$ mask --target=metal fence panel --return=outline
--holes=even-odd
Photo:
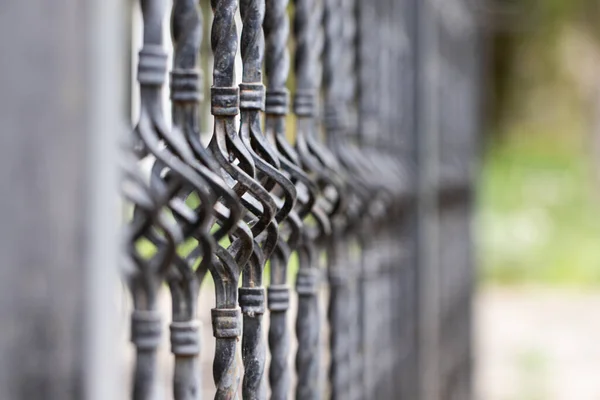
[[[4,38],[18,31],[19,40],[3,44],[8,58],[18,60],[3,77],[0,114],[6,130],[28,134],[11,136],[0,158],[11,192],[3,197],[0,212],[6,217],[0,251],[5,265],[1,306],[10,330],[1,331],[0,344],[11,356],[23,350],[27,361],[3,377],[8,397],[80,398],[118,398],[115,357],[112,273],[118,236],[122,246],[119,265],[131,304],[130,335],[132,343],[131,390],[119,386],[119,393],[136,400],[167,398],[195,400],[208,396],[220,399],[471,399],[470,305],[473,282],[470,229],[473,167],[479,124],[479,27],[467,1],[367,0],[215,0],[202,9],[196,0],[140,0],[132,15],[115,1],[88,2],[59,1],[48,7],[51,19],[14,2],[0,18]],[[124,233],[116,236],[113,184],[117,159],[121,174]],[[142,37],[133,83],[121,78],[131,59],[131,37]],[[131,109],[122,101],[128,94],[136,105],[135,126],[123,133],[118,120]],[[212,358],[212,383],[204,380],[203,359]],[[123,35],[119,24],[126,19],[134,35]],[[170,356],[163,357],[165,341],[170,343]],[[122,146],[116,151],[112,142],[118,135]],[[206,354],[206,344],[214,345],[214,354]],[[204,78],[213,83],[206,94]],[[200,131],[212,121],[209,134]],[[11,73],[23,79],[6,79]]]

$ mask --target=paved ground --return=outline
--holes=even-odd
[[[477,315],[477,348],[478,352],[477,381],[477,391],[481,400],[600,400],[600,293],[581,292],[562,290],[530,289],[526,290],[488,289],[480,292],[476,305]]]
[[[600,400],[600,292],[580,292],[561,290],[523,289],[487,289],[480,292],[476,299],[476,340],[477,360],[476,383],[477,400]],[[202,313],[204,328],[202,356],[204,388],[204,398],[212,398],[211,360],[214,351],[208,313]],[[169,398],[172,363],[166,336],[160,354],[163,393]],[[130,361],[123,364],[123,384],[129,388],[130,375],[127,367],[133,360],[133,351],[127,340],[127,316],[123,314],[123,352]],[[212,294],[208,289],[202,295],[200,300],[207,310],[213,305]],[[169,306],[167,299],[164,304],[166,314]]]

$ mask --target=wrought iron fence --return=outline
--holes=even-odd
[[[131,338],[135,352],[131,393],[119,385],[112,391],[137,400],[157,399],[162,370],[170,368],[172,395],[161,393],[179,400],[199,400],[208,385],[201,370],[202,336],[201,315],[210,315],[215,347],[210,388],[215,399],[382,399],[465,400],[471,398],[470,304],[473,281],[470,232],[471,191],[480,117],[481,28],[469,1],[369,0],[236,0],[211,0],[209,11],[193,0],[138,0],[139,27],[118,1],[95,2],[79,23],[68,11],[75,1],[62,0],[56,9],[66,29],[58,25],[48,31],[93,32],[82,38],[64,36],[66,60],[51,71],[62,71],[70,65],[68,54],[94,54],[76,60],[81,69],[72,81],[58,72],[38,84],[43,88],[62,82],[85,99],[80,109],[57,109],[56,126],[68,136],[47,161],[31,159],[31,169],[43,171],[45,165],[66,166],[66,178],[87,164],[83,156],[69,157],[71,151],[90,155],[97,174],[60,180],[62,190],[100,213],[90,220],[80,217],[55,220],[57,246],[75,240],[71,228],[87,225],[85,263],[76,247],[68,247],[87,268],[71,282],[100,277],[91,290],[74,293],[93,305],[86,314],[87,328],[74,334],[93,351],[84,353],[96,363],[75,363],[57,380],[73,382],[60,390],[53,386],[38,386],[47,398],[80,398],[84,386],[91,398],[107,392],[109,336],[103,321],[110,320],[106,298],[112,295],[99,261],[117,236],[109,223],[110,184],[98,168],[115,153],[102,137],[102,129],[117,131],[128,86],[117,66],[128,67],[123,36],[109,30],[124,15],[128,29],[140,29],[141,39],[132,94],[138,110],[134,128],[120,138],[121,195],[126,203],[120,269],[132,301]],[[48,308],[40,323],[46,326],[55,315],[57,327],[72,326],[84,310]],[[72,115],[90,115],[76,129],[89,129],[96,147],[68,135]],[[26,383],[38,379],[23,368],[6,393],[29,393]],[[169,337],[172,362],[166,363],[158,355],[163,335]],[[41,29],[32,33],[43,52],[52,47]],[[48,271],[60,271],[65,258],[47,256]],[[49,339],[38,354],[58,343],[57,349],[70,348],[67,342]],[[6,171],[21,162],[3,149]],[[74,196],[90,184],[94,189],[91,200]],[[214,297],[214,306],[198,300],[202,289]],[[21,260],[5,249],[8,264],[18,267]],[[93,70],[98,78],[89,89],[83,83]],[[161,308],[164,292],[170,297],[171,311]],[[45,23],[16,6],[26,20]],[[30,211],[5,204],[4,213]],[[8,336],[0,335],[0,346],[10,348]],[[63,305],[74,298],[56,291]],[[60,189],[43,186],[43,197]],[[24,234],[40,228],[24,223]],[[236,79],[236,62],[241,61],[241,79]],[[205,99],[205,78],[210,82],[210,95]],[[57,210],[36,208],[40,216]],[[87,370],[85,385],[77,368]],[[5,122],[17,118],[0,111]],[[200,131],[212,120],[211,133]],[[201,111],[210,102],[210,116]]]
[[[287,0],[240,0],[242,80],[237,87],[234,73],[238,47],[236,0],[213,0],[210,39],[213,59],[210,98],[214,129],[207,148],[200,142],[199,107],[202,96],[199,61],[202,33],[201,10],[194,0],[175,0],[171,12],[171,29],[174,52],[172,67],[168,68],[161,23],[167,11],[163,0],[141,0],[144,36],[139,56],[140,115],[130,152],[154,158],[149,186],[141,182],[128,167],[126,194],[135,207],[128,233],[129,281],[134,301],[132,339],[137,351],[133,398],[150,399],[155,380],[161,318],[171,318],[171,347],[175,362],[173,385],[175,399],[196,399],[200,391],[198,313],[198,289],[208,273],[215,284],[216,306],[211,311],[216,347],[213,368],[216,399],[267,398],[267,378],[272,399],[295,398],[418,398],[418,292],[416,246],[417,145],[414,110],[416,79],[415,2],[404,1],[296,0],[293,5],[293,34],[290,30]],[[468,398],[470,268],[468,254],[468,166],[474,129],[473,86],[473,17],[433,5],[429,11],[438,47],[433,54],[439,84],[431,101],[439,103],[440,169],[434,204],[439,204],[439,288],[430,288],[439,293],[439,376],[442,398]],[[160,315],[155,302],[164,281],[168,283],[173,305],[172,316]],[[169,68],[172,124],[169,129],[162,110],[161,95]],[[291,295],[297,297],[296,332],[287,330]],[[324,322],[319,315],[322,300],[327,304],[328,346],[321,346]],[[289,115],[290,35],[293,40],[292,120]],[[294,370],[288,362],[294,332],[297,345]],[[152,245],[152,256],[140,251],[140,240]],[[295,294],[288,284],[290,274],[295,278]],[[268,285],[264,277],[266,263],[271,273]],[[298,265],[289,263],[292,253],[297,253]],[[267,311],[270,317],[268,328],[262,318]],[[241,366],[238,360],[238,339],[241,343]],[[456,18],[467,18],[466,26],[457,23]],[[130,189],[135,181],[138,198]],[[268,344],[262,332],[268,329]]]

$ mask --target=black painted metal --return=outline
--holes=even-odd
[[[468,161],[473,160],[477,121],[477,43],[474,24],[455,31],[448,10],[469,13],[466,2],[451,0],[443,8],[413,0],[293,0],[293,15],[286,0],[210,0],[213,16],[210,41],[213,55],[211,101],[214,128],[207,146],[201,140],[202,74],[200,67],[203,24],[200,8],[195,0],[173,0],[170,26],[174,51],[170,85],[171,127],[165,122],[162,94],[168,67],[163,37],[164,0],[141,0],[144,34],[138,69],[140,117],[123,153],[123,195],[134,211],[127,221],[124,269],[133,299],[132,338],[137,350],[133,394],[134,400],[156,399],[162,315],[159,310],[159,292],[166,283],[172,300],[170,339],[174,360],[173,397],[178,400],[200,400],[203,386],[200,356],[201,323],[207,305],[197,304],[200,286],[208,272],[214,281],[215,307],[210,311],[216,346],[213,365],[215,399],[385,399],[470,399],[470,299],[472,280],[468,234],[470,176]],[[425,353],[440,360],[436,375],[423,375]],[[422,235],[423,215],[437,227],[437,238]],[[421,175],[438,161],[442,165],[433,185]],[[435,124],[420,104],[435,101]],[[148,180],[136,163],[143,159],[152,162]],[[439,316],[422,307],[424,297],[439,307]],[[441,389],[436,397],[420,390],[432,382]],[[437,326],[437,334],[421,337],[422,326]],[[294,69],[290,75],[289,39],[293,39]],[[237,56],[242,61],[239,87],[234,71]],[[236,14],[238,7],[242,25],[239,53]],[[438,39],[423,49],[422,32]],[[288,83],[293,86],[293,111],[290,115]],[[268,287],[263,276],[267,262],[271,271]],[[295,332],[289,328],[292,311],[296,311]],[[295,371],[289,362],[296,342]],[[442,142],[439,158],[436,149],[422,148]],[[438,259],[420,256],[439,251]],[[295,294],[287,285],[295,277]],[[431,26],[419,26],[425,20],[436,22]],[[424,60],[437,62],[433,71]],[[432,272],[440,281],[429,282]]]
[[[312,233],[309,224],[304,231],[302,248],[299,252],[299,267],[296,284],[299,300],[296,327],[298,346],[296,365],[298,380],[296,387],[296,399],[320,399],[323,391],[321,369],[323,355],[321,343],[321,320],[319,302],[319,289],[322,273],[320,265],[320,256],[327,242],[331,241],[333,218],[341,209],[341,202],[342,183],[338,176],[330,156],[317,138],[318,120],[318,100],[321,77],[320,58],[323,46],[321,26],[322,12],[322,3],[317,0],[296,0],[294,4],[295,67],[296,91],[294,98],[294,112],[296,116],[296,148],[301,166],[318,187],[316,206],[321,208],[314,215],[321,219],[317,223],[327,228],[316,234]]]
[[[266,133],[268,137],[263,146],[263,152],[268,158],[269,165],[274,168],[271,175],[281,188],[286,199],[290,199],[292,208],[283,213],[285,202],[281,203],[278,221],[285,220],[289,232],[279,240],[278,245],[270,260],[271,276],[268,292],[268,305],[270,313],[269,342],[271,361],[269,368],[269,380],[272,399],[284,399],[288,397],[290,390],[289,344],[290,340],[287,319],[290,297],[290,291],[288,285],[288,264],[291,253],[298,248],[302,227],[301,215],[307,215],[312,205],[312,199],[298,200],[298,207],[294,208],[297,195],[297,188],[290,179],[296,180],[299,191],[306,190],[306,183],[310,180],[299,168],[292,158],[283,155],[286,151],[280,152],[276,143],[286,144],[286,117],[288,113],[288,92],[285,86],[289,70],[289,57],[287,46],[289,31],[289,22],[286,12],[287,0],[271,0],[266,2],[266,11],[263,25],[266,38],[267,51],[265,65],[268,82],[266,97]],[[287,154],[294,154],[288,149]],[[315,191],[308,189],[311,194]]]
[[[135,3],[114,0],[65,0],[53,2],[8,2],[0,14],[4,61],[0,81],[0,120],[6,133],[0,153],[4,192],[0,206],[1,316],[6,329],[0,330],[0,399],[132,398],[136,400],[197,400],[210,395],[217,399],[352,399],[465,400],[472,398],[471,302],[474,282],[470,227],[477,140],[480,127],[482,27],[477,14],[485,9],[471,0],[212,0],[142,0]],[[120,266],[131,305],[131,389],[123,388],[113,361],[122,353],[110,337],[114,286],[109,277],[115,266],[117,218],[109,214],[114,200],[110,137],[123,136],[119,155],[124,215]],[[133,47],[133,41],[120,33],[118,15],[141,34],[135,82],[120,82],[134,55],[120,53],[118,43]],[[135,129],[119,130],[118,110],[130,89]],[[52,11],[52,18],[32,11],[36,5]],[[202,366],[212,363],[212,381]],[[213,88],[204,91],[203,75]],[[135,9],[141,19],[125,15]],[[206,136],[199,129],[212,124]],[[202,36],[211,27],[210,39]]]

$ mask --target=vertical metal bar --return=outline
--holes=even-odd
[[[292,251],[296,250],[299,243],[302,226],[297,210],[291,210],[291,217],[287,220],[290,231],[289,237],[281,239],[276,250],[271,259],[271,278],[267,293],[270,313],[269,340],[269,349],[271,353],[271,361],[269,367],[269,380],[272,400],[282,400],[288,398],[291,388],[291,372],[289,363],[290,335],[287,322],[290,299],[290,290],[288,284],[288,263]],[[267,0],[263,26],[266,40],[265,70],[268,82],[266,97],[266,114],[265,133],[273,144],[277,143],[278,138],[286,138],[286,118],[289,111],[289,95],[286,86],[289,70],[289,53],[287,47],[289,35],[289,20],[287,14],[288,0]],[[269,153],[273,155],[272,164],[289,172],[292,163],[276,147]],[[296,185],[286,190],[296,201]]]
[[[311,268],[315,261],[313,254],[299,252],[299,269],[296,284],[296,290],[298,294],[298,305],[296,325],[296,332],[298,339],[298,349],[296,357],[296,367],[298,375],[298,380],[296,388],[296,399],[319,399],[322,395],[321,390],[320,367],[321,362],[320,341],[320,322],[317,285],[319,276]]]
[[[132,220],[128,223],[127,250],[133,269],[128,278],[134,302],[132,317],[132,340],[136,347],[136,362],[133,395],[134,400],[152,399],[157,393],[157,353],[161,335],[161,316],[157,299],[164,283],[168,281],[173,302],[171,333],[172,352],[177,356],[174,391],[177,398],[194,398],[200,394],[193,376],[198,366],[193,359],[199,353],[198,324],[195,320],[195,301],[201,281],[209,266],[212,257],[204,257],[194,272],[191,266],[196,261],[193,257],[183,260],[175,249],[182,241],[191,237],[196,238],[203,255],[211,255],[215,240],[207,234],[210,224],[210,213],[215,201],[206,181],[192,162],[192,154],[180,129],[183,120],[194,118],[193,114],[183,115],[180,102],[174,108],[174,129],[170,130],[166,124],[162,102],[163,88],[168,67],[163,37],[163,21],[167,6],[163,0],[140,0],[143,22],[143,46],[139,53],[137,80],[140,85],[140,115],[135,131],[137,156],[143,156],[149,153],[156,158],[151,170],[149,191],[142,187],[150,199],[135,198],[131,192],[128,196],[135,206]],[[202,205],[196,210],[189,210],[182,201],[191,193],[196,194]],[[175,85],[172,98],[177,102],[189,100],[195,96]],[[139,244],[142,239],[148,240],[156,251],[150,256],[143,253]],[[164,213],[168,211],[176,219],[173,224]],[[189,40],[188,32],[181,30],[184,40]],[[177,73],[172,81],[177,82]],[[190,68],[185,63],[182,68]]]
[[[418,31],[419,27],[417,2],[412,0],[403,0],[404,20],[406,25],[409,60],[408,65],[409,72],[406,80],[407,100],[409,104],[407,108],[407,116],[409,120],[406,126],[410,140],[408,167],[411,175],[411,182],[412,202],[410,206],[411,211],[407,225],[407,235],[410,241],[408,258],[409,270],[406,285],[407,294],[406,295],[407,301],[406,308],[410,318],[407,322],[407,334],[409,338],[408,353],[403,363],[404,377],[404,390],[402,394],[405,398],[419,398],[420,359],[419,332],[420,307],[419,300],[419,256],[418,251],[419,239],[419,200],[418,196],[419,184],[418,154],[419,148],[418,113],[418,102],[419,98],[418,89]]]
[[[379,233],[375,241],[375,249],[379,254],[374,284],[375,303],[373,308],[381,311],[376,314],[374,336],[370,339],[375,342],[375,350],[373,364],[375,370],[373,396],[377,398],[387,398],[392,395],[389,391],[389,373],[390,343],[388,322],[390,318],[390,287],[389,276],[393,250],[390,239],[390,226],[384,223],[379,229]],[[375,144],[377,153],[384,154],[389,151],[392,145],[391,138],[397,129],[392,122],[392,115],[397,110],[391,111],[394,107],[393,100],[392,52],[390,35],[393,21],[391,16],[390,1],[382,0],[377,3],[379,40],[378,87],[379,92],[378,115],[380,122],[380,127]],[[396,155],[392,155],[390,162],[396,162]],[[385,169],[391,168],[390,163]]]
[[[7,190],[1,197],[0,257],[2,261],[0,315],[6,328],[0,334],[0,347],[4,356],[0,366],[0,397],[8,399],[44,398],[48,399],[117,398],[117,362],[110,350],[115,346],[115,311],[108,300],[116,288],[116,192],[115,137],[122,128],[123,84],[122,46],[119,42],[123,12],[120,3],[115,1],[93,1],[79,2],[64,0],[47,7],[47,2],[11,2],[3,5],[0,20],[2,60],[0,115],[5,135],[0,158],[0,164],[5,172],[0,180]],[[33,12],[44,8],[45,13]]]
[[[198,59],[202,38],[201,11],[194,0],[174,0],[171,16],[171,28],[174,52],[170,86],[170,96],[172,103],[172,118],[174,130],[182,134],[182,139],[187,139],[188,146],[183,152],[188,153],[188,161],[217,193],[223,192],[219,188],[225,183],[215,182],[209,171],[195,161],[203,158],[203,149],[199,142],[200,138],[198,109],[202,96],[202,74],[198,67]],[[201,368],[199,356],[201,345],[200,341],[201,325],[197,317],[197,300],[202,282],[207,270],[211,254],[202,254],[204,260],[196,267],[199,256],[198,251],[205,252],[204,246],[200,243],[188,255],[178,254],[174,267],[179,273],[176,278],[172,277],[168,280],[172,299],[172,321],[170,325],[170,333],[171,351],[174,356],[173,387],[173,395],[176,400],[198,400],[201,396]],[[230,218],[235,221],[239,216],[239,211],[230,209]],[[200,211],[210,212],[206,204],[200,204]],[[207,234],[201,231],[200,235]]]
[[[261,331],[264,309],[263,268],[267,259],[272,263],[268,303],[271,314],[269,341],[272,357],[269,376],[274,400],[289,397],[287,310],[289,306],[287,264],[291,253],[297,250],[299,261],[296,289],[299,296],[296,329],[298,338],[296,398],[317,399],[324,396],[321,378],[321,320],[319,307],[320,259],[324,250],[328,260],[331,398],[368,398],[461,399],[469,397],[469,293],[468,243],[461,241],[469,220],[468,198],[457,194],[454,172],[444,175],[438,165],[472,139],[461,136],[474,120],[474,83],[463,75],[476,57],[468,52],[470,38],[440,34],[446,22],[438,1],[361,0],[356,11],[354,1],[322,0],[295,0],[294,29],[296,43],[294,112],[297,118],[295,148],[286,141],[288,55],[286,49],[288,30],[285,0],[240,0],[243,25],[241,44],[243,77],[238,91],[233,72],[237,49],[236,0],[212,0],[214,19],[211,39],[214,57],[211,103],[215,124],[209,150],[200,144],[198,113],[200,78],[197,62],[201,26],[196,3],[190,0],[175,0],[172,23],[175,50],[171,86],[173,130],[166,129],[158,100],[166,69],[160,30],[163,0],[142,0],[146,30],[140,65],[142,97],[138,153],[156,156],[149,189],[130,168],[125,174],[137,187],[126,195],[137,207],[127,235],[129,255],[139,271],[131,278],[136,308],[133,329],[139,357],[134,398],[142,400],[154,396],[156,351],[160,331],[155,297],[166,279],[173,300],[172,351],[175,355],[175,399],[196,399],[199,393],[195,309],[199,284],[208,268],[216,283],[216,308],[212,310],[214,334],[217,342],[213,371],[218,399],[238,398],[239,380],[236,350],[241,330],[244,368],[243,398],[266,398],[263,376],[265,352]],[[157,255],[139,260],[136,245],[143,238],[155,245]],[[177,245],[192,237],[199,245],[185,257],[174,252]],[[452,96],[463,98],[462,120],[447,112]],[[268,91],[262,86],[263,28],[267,37],[266,67]],[[192,210],[185,204],[192,194],[200,196],[200,205]],[[326,101],[323,118],[319,115],[318,100],[322,89]],[[259,120],[262,109],[267,112],[264,134]],[[216,243],[227,235],[232,241],[228,247]],[[241,125],[237,133],[235,117],[241,109]],[[328,146],[320,142],[322,121]],[[325,81],[321,90],[321,54]],[[175,215],[175,225],[163,216]],[[242,287],[238,289],[238,278],[243,271]],[[455,1],[442,7],[459,7]],[[238,304],[244,315],[243,329]],[[360,119],[353,120],[357,106]],[[360,21],[357,41],[356,18]]]
[[[315,183],[320,183],[324,186],[334,186],[328,173],[310,150],[314,147],[317,134],[318,99],[321,77],[320,59],[323,44],[321,27],[322,13],[322,0],[294,0],[294,35],[296,40],[295,61],[296,92],[294,98],[294,112],[297,118],[296,125],[296,146],[300,163]],[[299,267],[296,283],[296,290],[298,294],[298,311],[296,325],[296,332],[298,339],[298,349],[296,357],[296,367],[298,378],[295,395],[297,399],[318,399],[322,397],[321,367],[321,321],[319,305],[319,288],[321,281],[321,274],[319,257],[323,244],[315,241],[328,239],[324,234],[330,234],[330,220],[326,217],[318,223],[323,227],[318,238],[305,229],[303,237],[303,246],[298,253]],[[328,217],[337,211],[334,206]],[[321,199],[326,200],[321,193]]]
[[[244,271],[243,286],[240,290],[240,302],[244,316],[244,333],[242,345],[245,370],[243,386],[244,399],[266,398],[263,375],[265,367],[266,350],[262,332],[262,315],[264,311],[264,288],[260,287],[262,283],[262,270],[266,261],[277,248],[279,261],[287,262],[289,256],[283,255],[281,248],[285,239],[279,237],[278,224],[286,219],[293,207],[296,194],[294,186],[280,171],[277,156],[263,134],[258,112],[265,110],[265,89],[262,83],[262,66],[264,51],[264,36],[262,27],[265,14],[265,0],[242,0],[240,9],[243,22],[241,45],[243,68],[243,78],[240,88],[242,120],[240,130],[240,136],[256,165],[258,171],[262,176],[260,182],[268,192],[278,185],[283,191],[283,200],[277,196],[279,207],[272,199],[272,205],[263,202],[263,213],[271,215],[271,222],[266,228],[266,237],[260,241],[263,260],[251,261],[251,266]],[[252,299],[260,299],[259,303]],[[266,210],[270,205],[272,210]],[[260,231],[253,234],[259,235]]]
[[[231,163],[229,146],[239,149],[234,117],[239,113],[239,91],[234,85],[234,64],[238,42],[235,21],[237,0],[212,0],[213,20],[211,34],[211,45],[213,53],[213,85],[211,89],[211,112],[214,117],[214,131],[210,146],[217,161],[224,170],[235,179],[244,172]],[[213,377],[217,391],[214,399],[238,399],[239,375],[237,361],[237,342],[241,334],[241,314],[238,305],[238,295],[237,290],[239,275],[245,263],[238,259],[227,261],[227,254],[222,252],[216,265],[218,268],[213,275],[217,286],[217,299],[216,306],[211,312],[214,335],[216,339],[215,355],[213,363]],[[245,157],[245,164],[253,167],[252,163]],[[249,243],[251,251],[254,245]]]
[[[240,105],[241,115],[240,136],[256,164],[262,161],[253,151],[250,143],[251,139],[263,137],[259,112],[264,110],[265,95],[262,83],[262,66],[264,51],[264,36],[262,28],[265,10],[265,0],[240,0],[240,10],[243,26],[241,36],[241,51],[243,67],[242,82],[240,86]],[[265,290],[262,284],[262,271],[266,261],[271,255],[262,253],[262,259],[252,258],[244,271],[242,286],[239,290],[240,300],[243,316],[242,356],[244,367],[244,375],[242,385],[242,397],[247,400],[262,399],[266,398],[266,390],[263,377],[265,368],[266,356],[266,345],[263,338],[263,317],[265,310]],[[277,221],[272,221],[271,226],[274,231],[262,244],[261,250],[265,251],[269,245],[273,249],[278,239]],[[269,211],[265,203],[263,210],[265,214],[270,212],[273,217],[277,208],[273,202]],[[255,237],[260,233],[256,232]]]
[[[327,250],[327,263],[329,290],[328,309],[330,361],[328,375],[330,386],[330,398],[335,399],[347,399],[349,395],[350,364],[346,358],[349,350],[348,310],[350,298],[349,287],[350,280],[349,261],[340,222],[336,220],[332,226],[332,234],[331,243]],[[328,146],[339,155],[341,151],[342,136],[347,135],[344,118],[345,113],[344,94],[344,83],[350,77],[346,75],[345,65],[348,61],[345,52],[344,39],[344,10],[349,2],[341,2],[337,0],[324,0],[324,30],[323,77],[325,93],[325,119]]]
[[[437,22],[434,17],[432,0],[416,1],[418,28],[417,32],[418,60],[417,76],[418,104],[417,120],[418,142],[418,157],[419,179],[418,189],[419,207],[419,300],[420,308],[419,333],[420,341],[419,345],[420,397],[424,400],[440,400],[440,393],[438,373],[439,337],[439,276],[437,212],[437,189],[439,149],[439,128],[438,91],[439,67],[437,34]]]
[[[410,212],[410,201],[405,200],[397,209],[394,224],[390,227],[389,238],[392,251],[389,269],[390,313],[388,345],[394,350],[391,354],[388,363],[387,391],[389,397],[401,396],[402,386],[402,372],[399,360],[401,353],[407,344],[407,339],[404,331],[408,322],[403,300],[406,276],[408,243],[405,233],[408,216]],[[409,139],[406,132],[407,106],[407,90],[402,84],[408,73],[406,62],[406,27],[402,17],[401,2],[392,0],[389,7],[390,24],[388,36],[396,39],[390,42],[391,64],[389,79],[391,84],[391,96],[390,103],[396,106],[390,107],[390,147],[396,154],[396,162],[405,175],[407,190],[403,197],[410,200],[410,172],[408,158]],[[398,323],[402,318],[402,324]]]
[[[378,97],[376,88],[378,75],[376,70],[378,47],[380,43],[377,36],[377,19],[375,2],[359,0],[357,9],[358,29],[357,41],[358,94],[358,132],[361,151],[372,153],[374,142],[378,133],[379,123],[377,116]],[[360,263],[361,267],[359,279],[359,303],[357,312],[360,317],[359,326],[359,350],[361,355],[358,380],[360,384],[358,391],[359,398],[372,398],[373,364],[373,324],[372,283],[374,275],[373,269],[376,264],[376,255],[372,252],[374,237],[364,230],[360,235],[360,242],[362,251]],[[377,163],[374,161],[373,170],[377,172]]]

